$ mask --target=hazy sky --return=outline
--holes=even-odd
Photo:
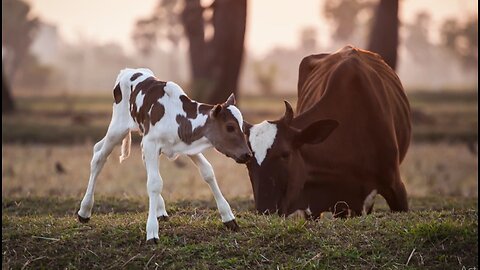
[[[113,41],[121,43],[128,51],[133,51],[130,35],[136,18],[150,14],[158,0],[84,0],[78,1],[56,0],[27,0],[32,4],[33,12],[43,20],[57,25],[60,33],[64,39],[73,43],[81,37],[96,40],[101,43]],[[324,45],[327,41],[330,31],[325,21],[321,16],[321,9],[325,0],[249,0],[248,5],[246,43],[247,49],[257,55],[263,54],[275,46],[294,47],[298,40],[299,30],[306,26],[313,26],[317,29],[319,42]],[[410,21],[419,10],[431,10],[432,22],[436,27],[444,17],[464,17],[468,14],[478,14],[478,5],[476,0],[400,0],[400,18],[404,21]]]

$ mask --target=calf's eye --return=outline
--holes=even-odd
[[[231,132],[229,133],[234,132],[235,129],[234,126],[228,125],[226,128],[228,133],[229,132]]]
[[[288,159],[290,155],[290,153],[288,152],[282,152],[281,154],[281,158],[284,159]]]

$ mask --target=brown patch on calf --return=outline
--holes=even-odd
[[[150,77],[137,84],[131,95],[130,100],[130,112],[132,117],[139,126],[142,133],[147,134],[150,128],[150,124],[154,124],[159,121],[163,117],[165,109],[158,101],[165,94],[164,87],[166,86],[166,82],[160,81],[153,77]],[[141,92],[144,96],[142,104],[140,108],[137,108],[136,101],[137,95]],[[152,107],[152,115],[149,115],[149,112]]]
[[[136,79],[142,75],[144,74],[138,72],[134,74],[133,74],[131,78],[130,77],[130,81],[135,81]]]
[[[183,105],[182,106],[182,107],[185,112],[187,116],[187,118],[194,119],[197,117],[197,103],[191,100],[191,99],[184,95],[182,95],[181,94],[180,99]]]
[[[122,99],[122,95],[120,87],[120,83],[118,83],[114,89],[113,92],[114,97],[115,101],[116,104],[120,103]]]
[[[151,124],[154,125],[162,118],[165,112],[165,108],[164,107],[161,103],[157,102],[155,102],[151,110]]]
[[[193,142],[203,137],[205,126],[200,126],[196,128],[192,131],[192,125],[189,119],[184,116],[180,115],[177,115],[176,120],[179,125],[178,130],[178,135],[181,140],[185,143],[189,145]]]

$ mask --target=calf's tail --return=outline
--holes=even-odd
[[[122,142],[121,150],[121,154],[119,158],[119,162],[122,163],[123,161],[124,160],[129,157],[130,153],[131,145],[131,133],[129,130],[127,134],[125,137]]]

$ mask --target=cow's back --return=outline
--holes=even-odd
[[[411,133],[410,106],[398,76],[377,54],[347,46],[336,53],[316,55],[305,58],[300,65],[298,89],[297,117],[294,124],[299,127],[304,127],[313,121],[326,118],[331,118],[339,121],[340,126],[325,143],[341,142],[345,147],[349,144],[353,147],[367,141],[387,141],[393,143],[388,147],[395,147],[398,152],[399,163],[403,160],[409,145]]]

